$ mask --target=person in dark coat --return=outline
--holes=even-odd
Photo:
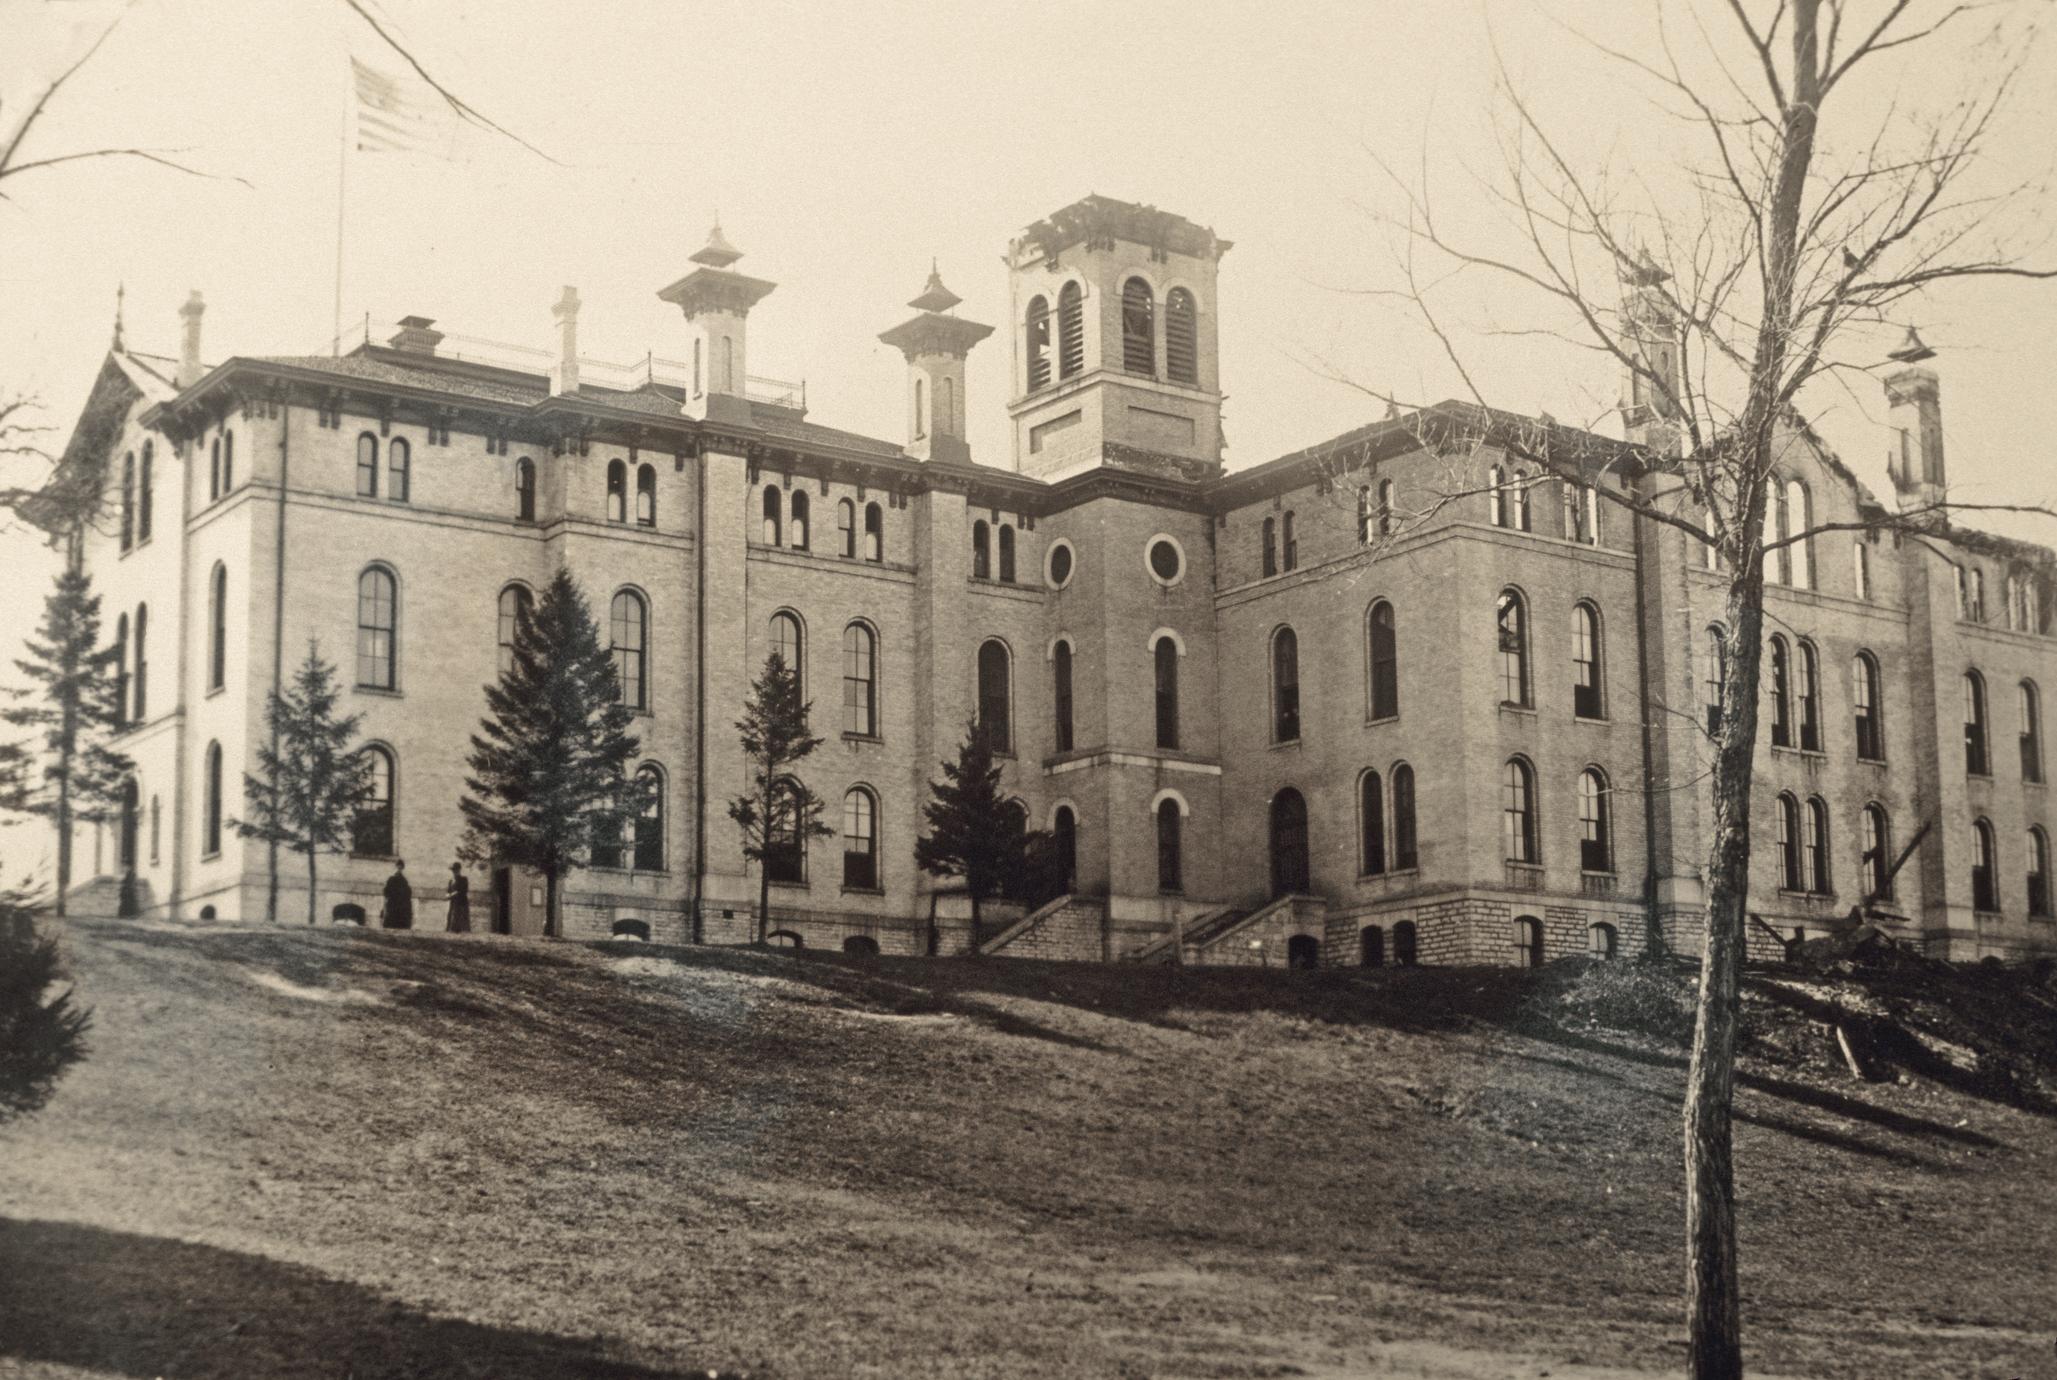
[[[447,921],[447,931],[451,933],[468,933],[470,929],[468,893],[469,882],[458,861],[451,864],[451,876],[446,885],[446,896],[448,904]]]
[[[384,885],[384,901],[381,918],[383,927],[393,929],[411,929],[413,921],[413,900],[411,886],[404,874],[404,860],[396,859],[395,870]]]

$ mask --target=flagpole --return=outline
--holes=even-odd
[[[344,239],[348,157],[350,138],[351,112],[355,100],[354,77],[348,65],[346,52],[346,81],[339,144],[338,205],[332,346],[332,355],[340,356],[344,262]]]

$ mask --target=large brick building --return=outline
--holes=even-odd
[[[1215,962],[1520,961],[1691,935],[1709,819],[1707,720],[1725,581],[1686,534],[1609,502],[1606,489],[1684,503],[1674,476],[1618,464],[1621,447],[1588,437],[1586,486],[1521,474],[1492,448],[1490,418],[1454,404],[1385,420],[1251,469],[1222,470],[1215,278],[1227,242],[1178,216],[1092,197],[1034,225],[1010,246],[1013,456],[976,464],[965,443],[965,356],[993,329],[964,319],[937,278],[882,339],[906,354],[908,438],[895,443],[808,421],[803,391],[749,375],[747,320],[773,283],[744,275],[719,231],[663,296],[692,326],[692,360],[620,370],[579,358],[575,292],[555,304],[559,350],[519,368],[409,318],[389,340],[330,356],[202,360],[197,294],[178,361],[113,351],[66,457],[105,468],[109,514],[85,552],[123,651],[137,784],[126,819],[80,840],[103,888],[130,868],[145,909],[188,917],[261,918],[275,879],[271,855],[227,829],[262,732],[265,694],[315,640],[344,669],[381,781],[355,856],[325,863],[319,907],[372,906],[396,853],[431,892],[455,853],[465,755],[515,607],[561,565],[577,576],[616,651],[661,804],[615,857],[570,879],[566,932],[599,935],[632,918],[660,937],[744,938],[758,887],[724,808],[747,774],[732,722],[773,647],[800,664],[825,744],[803,769],[838,832],[773,886],[774,925],[811,943],[916,950],[936,918],[949,949],[972,943],[962,903],[912,862],[924,785],[975,718],[1002,736],[1008,787],[1071,855],[1071,896],[977,936],[989,949],[1079,957],[1170,956]],[[1891,925],[1952,958],[2056,949],[2039,685],[2057,679],[2052,553],[1939,522],[1922,535],[1826,533],[1773,555],[1754,906],[1758,939],[1826,926],[1865,893],[1873,870],[1928,826],[1890,901]],[[1946,482],[1936,374],[1915,341],[1888,377],[1898,503],[1933,501]],[[1849,522],[1886,511],[1812,434],[1794,428],[1777,522]],[[504,871],[473,878],[479,927],[536,930],[530,879]],[[303,913],[301,869],[276,862],[280,916]],[[1632,440],[1666,421],[1633,394],[1624,405]]]

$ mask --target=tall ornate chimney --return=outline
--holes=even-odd
[[[176,375],[176,384],[183,389],[198,381],[204,373],[201,350],[202,332],[202,318],[206,309],[202,294],[195,288],[179,311],[182,321],[182,340],[180,360]]]
[[[905,449],[918,459],[970,463],[969,449],[964,439],[966,357],[970,349],[993,332],[995,328],[947,314],[962,300],[946,288],[934,266],[923,292],[909,303],[920,314],[882,334],[879,340],[902,351],[908,363],[909,440]]]

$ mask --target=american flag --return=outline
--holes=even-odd
[[[456,113],[438,92],[413,75],[400,76],[377,70],[352,55],[351,61],[355,102],[356,147],[361,153],[427,151],[446,158],[452,156],[452,142],[460,122]]]

